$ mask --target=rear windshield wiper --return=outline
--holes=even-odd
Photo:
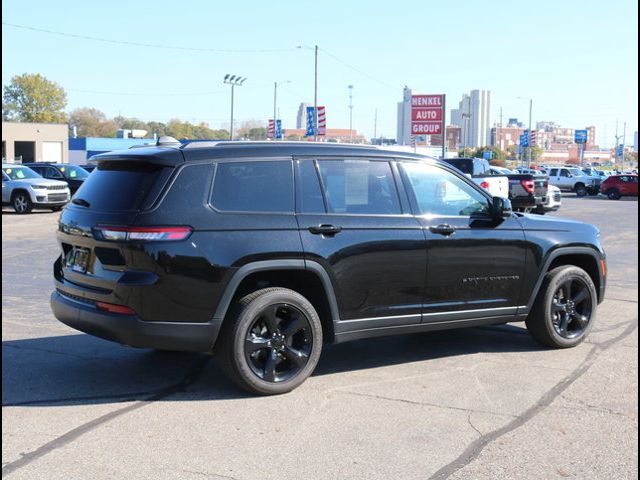
[[[89,208],[90,207],[90,203],[87,201],[81,198],[75,198],[70,201],[74,204]]]

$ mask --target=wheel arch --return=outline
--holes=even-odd
[[[539,276],[527,304],[527,310],[530,311],[540,291],[544,278],[548,272],[557,267],[565,265],[573,265],[583,269],[589,274],[595,286],[598,297],[598,303],[602,302],[604,295],[604,284],[605,280],[600,262],[605,259],[595,249],[587,247],[563,247],[555,250],[549,253],[541,268]]]
[[[299,259],[284,259],[253,262],[242,266],[236,271],[227,285],[216,309],[214,317],[223,323],[236,300],[256,290],[271,287],[279,287],[288,288],[301,294],[313,305],[321,319],[325,341],[333,342],[335,337],[334,325],[339,319],[339,312],[336,297],[330,277],[324,268],[316,262]]]

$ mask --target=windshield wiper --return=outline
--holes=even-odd
[[[70,201],[74,204],[89,208],[90,207],[90,203],[87,201],[81,198],[75,198]]]

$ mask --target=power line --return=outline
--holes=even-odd
[[[116,92],[96,91],[73,89],[65,89],[68,91],[73,92],[95,94],[105,95],[109,95],[140,96],[199,96],[220,95],[227,93],[223,91],[209,92],[181,93],[159,93],[137,92]]]
[[[387,87],[397,90],[399,88],[396,86],[394,86],[367,73],[345,61],[333,54],[324,49],[319,47],[318,49],[324,53],[338,62],[368,78]]]
[[[73,38],[121,45],[125,45],[150,48],[169,49],[187,51],[215,52],[218,53],[269,53],[290,51],[294,48],[280,49],[218,49],[202,47],[191,47],[167,45],[138,42],[104,38],[50,30],[46,29],[4,22],[1,25],[27,30]]]

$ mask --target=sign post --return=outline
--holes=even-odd
[[[445,94],[432,94],[428,95],[412,95],[411,102],[411,135],[442,135],[442,153],[443,159],[445,154],[445,131],[444,127],[445,121]]]
[[[587,141],[588,134],[588,130],[575,130],[574,140],[578,144],[579,148],[580,164],[582,168],[584,165],[584,155],[585,145]]]

